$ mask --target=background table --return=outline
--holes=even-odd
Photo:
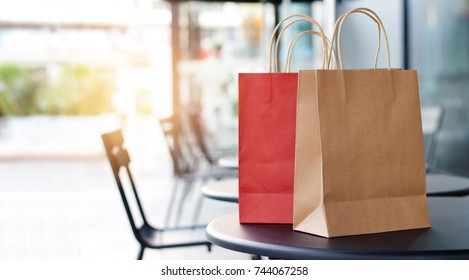
[[[201,191],[204,196],[217,200],[225,201],[230,202],[238,202],[238,179],[232,179],[228,180],[212,181],[202,186]]]
[[[460,196],[469,195],[469,178],[462,177],[445,174],[427,174],[427,196]],[[211,181],[202,187],[202,193],[207,197],[218,200],[233,202],[238,202],[238,179],[229,179],[231,180]]]
[[[460,198],[432,197],[428,199],[432,228],[345,237],[333,238],[329,239],[309,234],[293,231],[291,225],[251,224],[239,224],[238,213],[219,218],[208,224],[206,234],[209,241],[216,245],[229,249],[246,253],[282,259],[469,259],[469,198]]]
[[[218,162],[219,166],[226,167],[224,168],[237,169],[238,167],[238,157],[236,156],[233,156],[229,157],[224,157],[220,159],[219,160]]]

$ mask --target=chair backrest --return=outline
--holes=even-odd
[[[429,167],[433,164],[434,156],[436,150],[437,142],[437,137],[442,125],[443,118],[444,112],[443,108],[438,106],[434,106],[430,107],[421,107],[422,127],[422,131],[424,136],[425,146],[425,156],[428,167]]]
[[[131,185],[132,193],[138,208],[138,214],[140,214],[140,218],[143,222],[143,226],[149,225],[144,214],[143,208],[129,167],[130,162],[130,158],[124,144],[124,140],[121,129],[109,133],[103,134],[102,137],[108,159],[112,168],[113,174],[115,179],[130,223],[134,234],[138,241],[141,242],[141,238],[139,232],[139,228],[136,222],[136,217],[132,211],[129,202],[129,197],[126,193],[121,178],[121,169],[123,168],[130,184]]]
[[[174,172],[176,176],[181,176],[186,173],[188,173],[197,170],[197,162],[195,154],[193,150],[188,141],[186,133],[183,128],[180,118],[173,116],[172,117],[159,120],[165,139],[165,141],[168,147],[173,163]]]
[[[206,143],[206,138],[202,124],[201,125],[200,115],[196,113],[189,113],[189,121],[192,134],[194,135],[195,141],[199,150],[201,151],[205,159],[209,164],[213,165],[217,164],[216,160],[211,156],[209,149]]]

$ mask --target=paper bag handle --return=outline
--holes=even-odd
[[[279,34],[278,39],[275,45],[274,56],[275,67],[276,71],[279,71],[278,52],[280,40],[285,30],[287,29],[293,24],[300,21],[309,21],[309,19],[313,20],[314,21],[311,17],[303,15],[302,14],[302,18],[293,20],[287,24],[286,25],[281,31]],[[319,36],[322,37],[322,35],[324,35],[325,39],[325,41],[323,40],[323,46],[325,46],[324,42],[326,42],[326,46],[328,40],[326,35],[325,37],[325,35],[318,32]],[[324,48],[324,55],[322,56],[326,57],[328,54],[327,49],[328,51],[327,47],[325,47]],[[325,65],[324,62],[324,58],[322,67],[324,70]],[[291,41],[290,44],[291,46]],[[288,56],[287,59],[288,61]]]
[[[270,42],[269,55],[269,72],[277,71],[279,70],[278,61],[278,48],[280,39],[286,29],[296,22],[304,20],[309,22],[318,27],[320,35],[323,41],[323,45],[327,46],[327,40],[322,28],[318,22],[312,18],[306,15],[302,14],[295,14],[285,18],[279,22],[273,31]],[[276,47],[273,54],[273,45],[275,41],[275,35],[283,23],[295,17],[300,17],[288,23],[285,27],[280,33],[276,43]],[[275,59],[275,69],[272,71],[272,64],[273,56]],[[325,47],[324,50],[325,50],[324,54],[326,58],[326,61],[330,61],[327,58],[327,52]]]
[[[290,72],[291,67],[291,63],[292,51],[297,41],[304,35],[309,34],[318,36],[322,35],[319,32],[310,30],[309,30],[301,32],[294,37],[290,43],[288,50],[287,57],[286,66],[285,64],[284,72]],[[326,37],[327,43],[327,48],[325,52],[329,53],[331,44],[330,40]],[[336,63],[336,68],[338,68],[336,56],[334,51],[332,51],[332,61]],[[326,58],[326,54],[325,56],[324,54],[323,59],[322,69],[325,69],[325,64],[327,63]]]
[[[366,15],[372,19],[378,26],[378,45],[375,57],[374,66],[375,70],[377,66],[377,62],[381,44],[381,28],[384,34],[386,46],[387,54],[388,66],[388,70],[392,69],[391,68],[390,59],[390,53],[388,39],[386,31],[384,25],[379,17],[375,12],[370,9],[366,8],[356,8],[340,16],[336,22],[333,33],[332,40],[332,46],[330,52],[331,54],[336,36],[337,33],[337,45],[339,61],[339,65],[340,69],[343,69],[343,63],[341,53],[340,44],[342,28],[343,24],[348,16],[353,13],[361,13]],[[332,58],[328,57],[328,70],[330,67],[331,59]]]

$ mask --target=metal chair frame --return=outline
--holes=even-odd
[[[187,130],[189,127],[182,127],[185,125],[179,116],[175,116],[168,118],[159,120],[173,163],[174,173],[177,180],[174,187],[167,213],[166,222],[166,226],[170,222],[173,206],[176,200],[176,195],[179,184],[182,184],[182,193],[177,205],[177,211],[175,221],[177,226],[181,218],[184,203],[194,184],[199,181],[203,184],[212,179],[219,180],[223,178],[232,178],[237,177],[237,171],[221,168],[214,168],[210,165],[208,169],[204,169],[200,168],[202,164],[202,160],[197,153],[197,147],[194,147]],[[202,196],[198,200],[193,216],[193,223],[196,224],[202,205]]]
[[[140,246],[140,248],[137,259],[142,260],[145,248],[160,249],[194,246],[207,246],[208,250],[211,251],[211,243],[206,240],[194,240],[176,243],[162,243],[158,237],[165,232],[177,231],[194,229],[194,226],[190,227],[166,228],[162,229],[153,227],[147,220],[141,201],[139,197],[135,183],[129,167],[130,162],[130,158],[128,153],[124,146],[124,140],[121,129],[102,135],[107,156],[111,165],[114,177],[127,215],[134,235]],[[138,210],[138,214],[143,222],[142,226],[137,225],[134,213],[131,210],[128,196],[121,181],[120,172],[123,167],[129,180],[132,191]]]

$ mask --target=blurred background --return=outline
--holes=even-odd
[[[369,7],[380,15],[389,36],[392,68],[418,69],[421,107],[438,106],[444,113],[432,155],[432,165],[453,174],[469,176],[469,36],[469,0],[415,0],[373,1],[369,0],[275,1],[91,0],[0,0],[0,259],[133,259],[138,247],[128,225],[100,137],[103,132],[123,128],[135,173],[147,208],[156,224],[162,223],[169,207],[169,198],[176,179],[173,160],[158,120],[188,114],[196,115],[203,129],[204,140],[210,148],[235,150],[237,145],[237,76],[239,72],[266,72],[269,62],[269,42],[273,27],[285,16],[298,13],[310,15],[321,22],[327,34],[331,34],[337,15],[356,7]],[[349,19],[344,27],[342,39],[345,68],[371,68],[377,40],[376,28],[367,18],[358,16]],[[292,71],[319,68],[322,61],[322,51],[317,39],[304,36],[296,43],[292,58]],[[201,248],[157,252],[147,257],[156,259],[177,258],[250,258],[242,254],[217,249],[212,254]],[[223,214],[237,211],[237,205],[208,200],[204,202],[200,220],[205,223]],[[310,28],[309,24],[298,23],[282,38],[279,55],[281,70],[285,65],[288,44],[295,34]],[[182,223],[188,222],[200,193],[194,190],[187,201]],[[386,67],[385,52],[381,50],[379,67]]]

